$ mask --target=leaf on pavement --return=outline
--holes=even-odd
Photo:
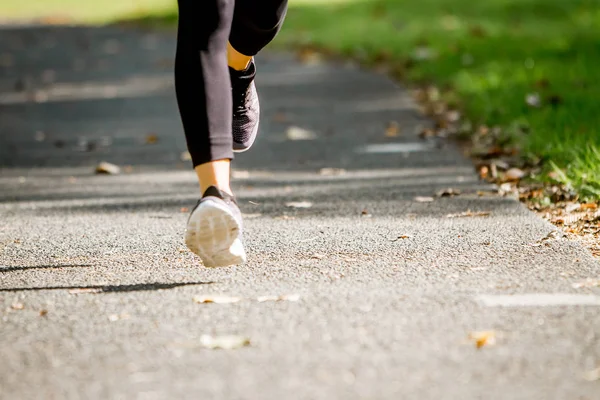
[[[305,140],[313,140],[317,138],[316,134],[312,131],[301,128],[294,126],[290,126],[286,132],[286,136],[288,140],[296,141]]]
[[[240,297],[227,296],[223,295],[204,295],[202,296],[195,296],[193,299],[194,302],[199,303],[206,303],[225,304],[229,304],[236,303],[242,300]]]
[[[447,218],[453,218],[472,217],[483,217],[488,216],[492,213],[488,211],[482,211],[474,212],[470,210],[466,210],[468,211],[456,214],[449,214],[448,213]]]
[[[434,201],[434,198],[432,197],[418,196],[414,198],[414,201],[421,203],[432,202]]]
[[[257,299],[258,302],[275,301],[290,301],[295,302],[299,300],[300,296],[296,294],[293,294],[289,295],[285,295],[275,296],[271,295],[263,296],[259,296]]]
[[[491,346],[496,344],[496,333],[493,331],[476,331],[469,333],[469,340],[473,341],[478,349],[487,346]]]
[[[509,182],[513,181],[517,181],[525,177],[526,173],[520,169],[518,168],[511,168],[505,173],[504,177],[504,181]]]
[[[48,310],[44,309],[43,309],[39,311],[39,315],[42,317],[47,316],[48,312]]]
[[[127,313],[123,313],[119,314],[112,314],[108,316],[109,321],[114,322],[121,320],[125,320],[130,318],[130,315]]]
[[[306,201],[302,201],[300,202],[290,202],[286,203],[287,208],[288,207],[295,208],[308,208],[312,207],[313,204],[310,202]]]
[[[399,136],[400,132],[400,128],[398,122],[394,121],[390,121],[387,125],[385,132],[385,136],[388,137],[395,137]]]
[[[581,205],[578,203],[571,203],[566,205],[565,210],[566,213],[571,213],[580,209]]]
[[[251,345],[249,338],[243,336],[233,335],[214,336],[208,335],[202,335],[200,339],[200,344],[204,347],[210,349],[220,349],[229,350],[243,347]]]
[[[456,196],[461,194],[461,191],[457,189],[451,188],[446,188],[437,192],[436,195],[438,197],[451,197]]]
[[[116,175],[120,173],[120,167],[114,164],[113,164],[106,162],[101,162],[97,165],[95,170],[96,174],[101,174]]]
[[[403,239],[408,239],[412,237],[413,236],[406,234],[404,234],[397,237],[397,238],[392,240],[392,242],[393,242]]]
[[[145,143],[148,144],[156,144],[158,141],[158,137],[157,135],[152,133],[153,134],[148,134],[145,139]]]

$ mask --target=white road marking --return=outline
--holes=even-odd
[[[483,305],[489,307],[531,307],[554,306],[600,306],[600,296],[583,294],[549,293],[531,293],[529,294],[501,295],[480,295],[476,297],[476,300]]]

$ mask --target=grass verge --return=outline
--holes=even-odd
[[[356,58],[368,64],[385,66],[399,78],[421,85],[434,85],[440,89],[442,99],[452,108],[458,108],[474,127],[487,126],[502,129],[502,144],[517,147],[522,155],[541,162],[543,168],[533,177],[537,180],[556,180],[577,192],[583,200],[600,200],[600,119],[596,99],[600,94],[599,53],[596,48],[600,42],[600,2],[596,0],[491,0],[476,2],[469,0],[352,0],[333,2],[326,0],[293,1],[281,34],[273,44],[279,47],[313,47]]]

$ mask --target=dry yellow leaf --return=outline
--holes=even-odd
[[[106,162],[101,162],[97,165],[96,170],[95,170],[97,174],[103,174],[116,175],[120,173],[120,169],[121,168],[116,165]]]
[[[234,349],[251,345],[249,338],[241,336],[233,335],[214,336],[208,335],[202,335],[200,339],[200,344],[204,347],[211,349],[223,349],[227,350]]]
[[[155,134],[150,134],[146,136],[145,141],[146,144],[154,144],[158,142],[158,136]]]
[[[418,196],[414,198],[414,201],[422,203],[429,202],[433,202],[434,200],[434,198],[432,197]]]
[[[275,295],[259,296],[257,299],[258,302],[275,301],[292,301],[294,302],[299,300],[300,296],[296,294],[292,294],[290,295],[281,295],[277,296]]]
[[[398,123],[395,121],[390,121],[387,126],[385,132],[385,136],[388,137],[395,137],[399,136],[400,132],[400,128]]]
[[[492,213],[488,211],[483,211],[475,212],[468,210],[468,211],[456,214],[451,214],[447,215],[447,218],[452,218],[471,217],[479,217],[488,216]]]
[[[204,295],[202,296],[195,296],[193,299],[194,302],[199,303],[205,303],[226,304],[236,303],[242,300],[240,297],[236,297],[220,295]]]
[[[469,334],[469,340],[473,341],[478,349],[487,346],[491,346],[496,344],[496,333],[493,331],[476,331]]]

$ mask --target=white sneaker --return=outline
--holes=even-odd
[[[235,201],[234,197],[221,191],[212,185],[206,191],[201,199],[191,213],[188,220],[185,235],[185,243],[190,250],[201,258],[205,267],[222,267],[242,264],[247,260],[242,240],[242,222],[241,213]]]

